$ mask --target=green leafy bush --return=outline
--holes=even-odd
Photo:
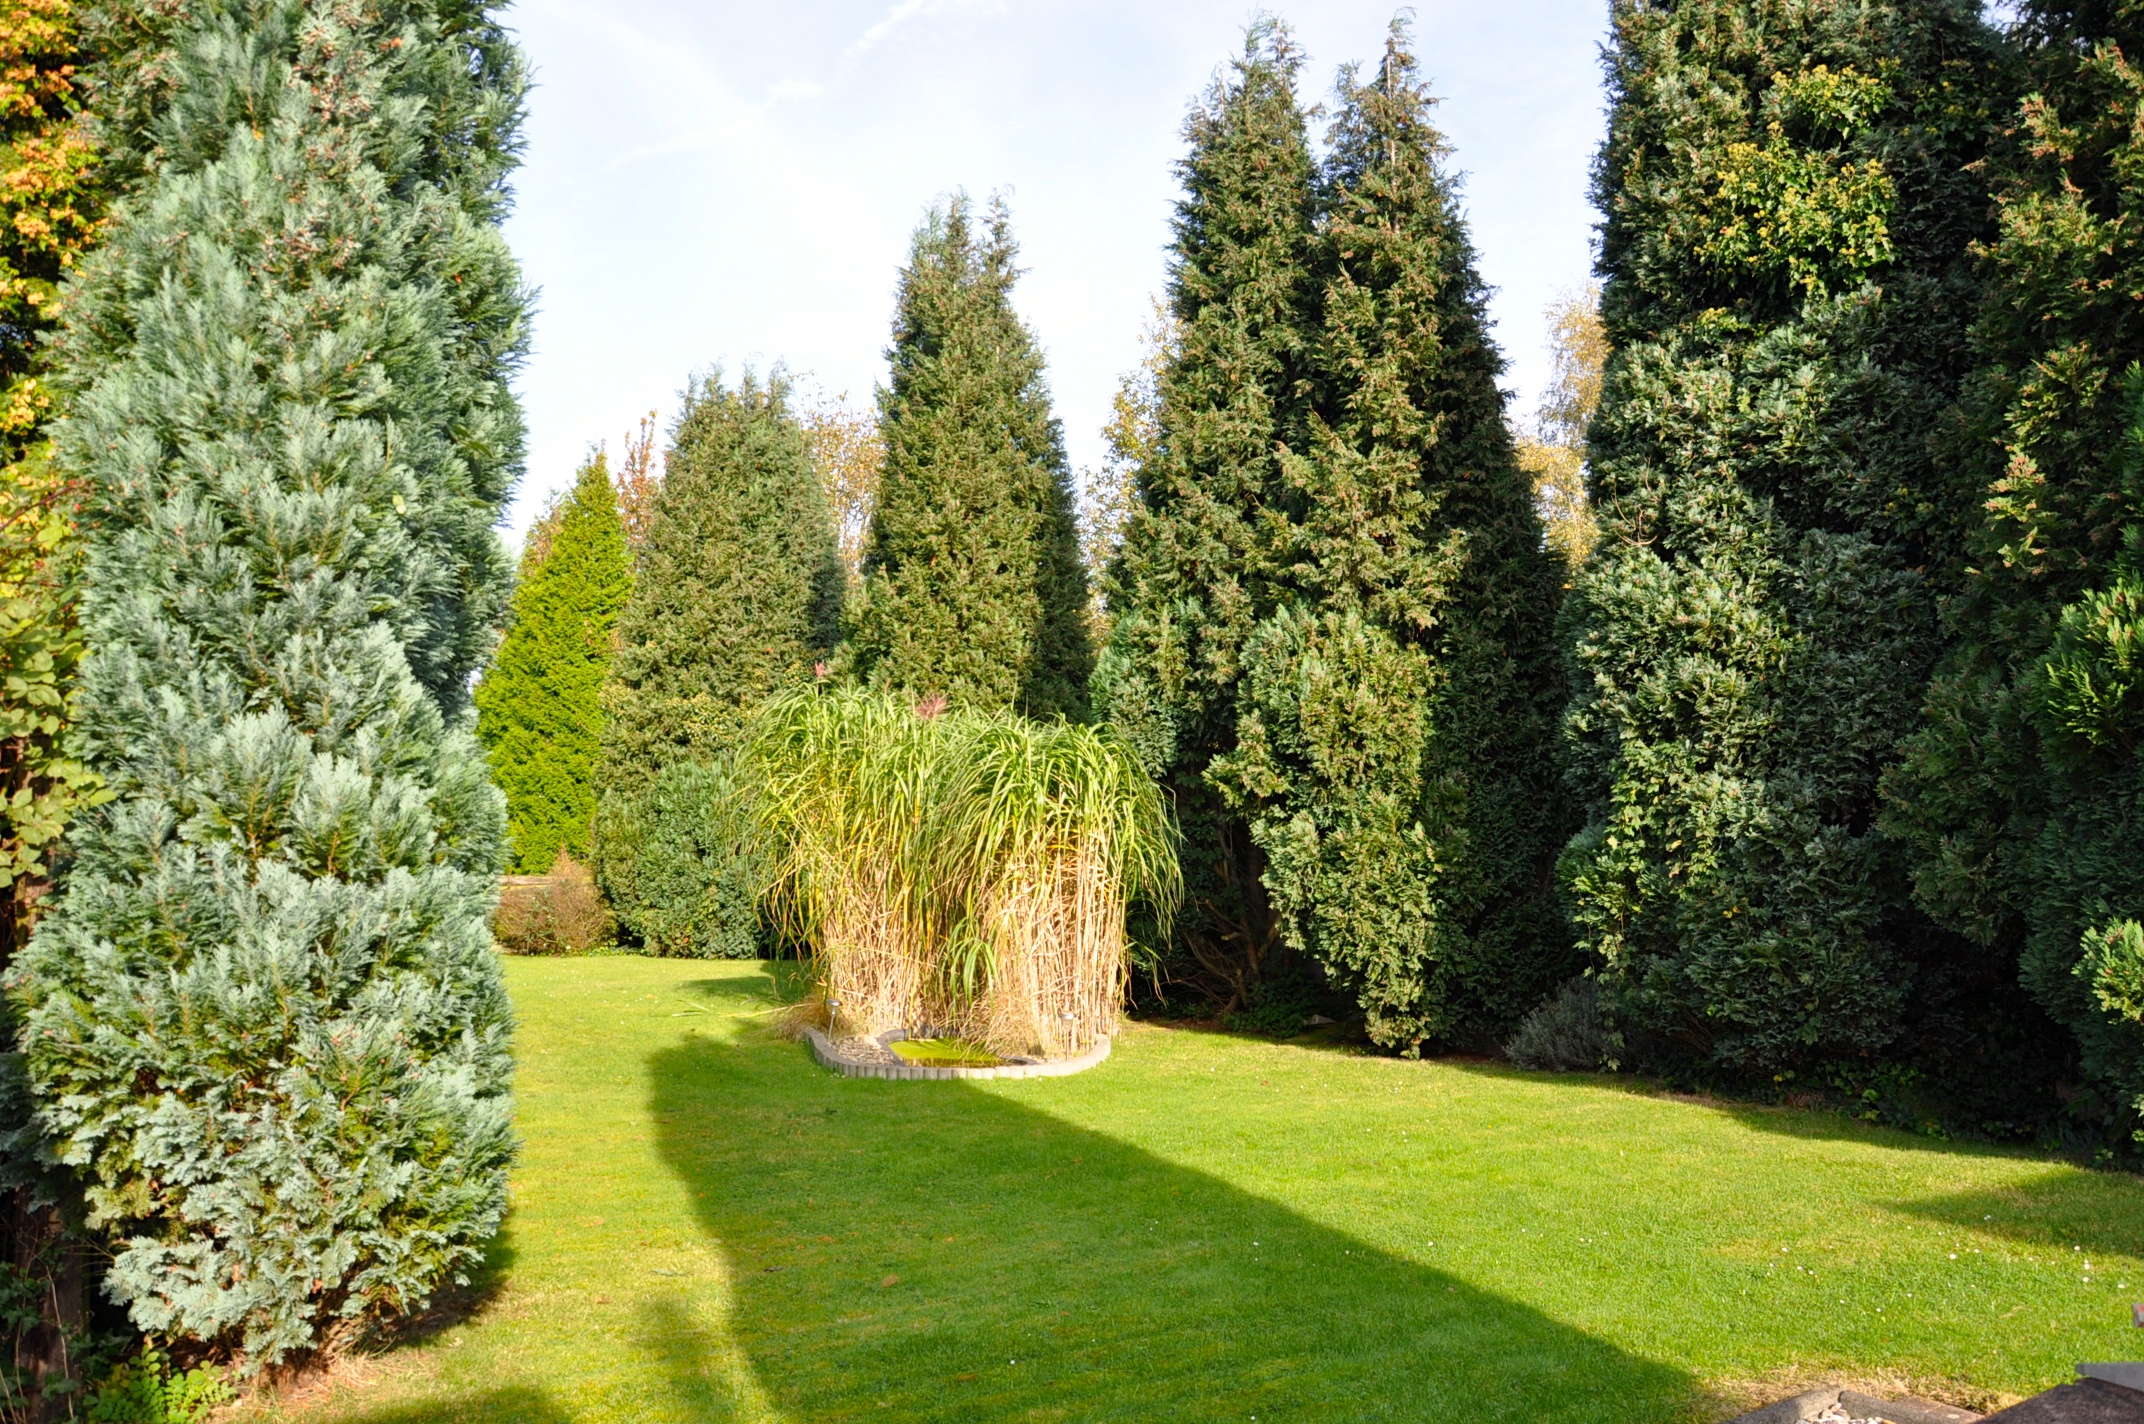
[[[161,1351],[151,1348],[117,1366],[85,1401],[85,1424],[206,1424],[219,1407],[231,1401],[235,1395],[220,1371],[206,1365],[176,1372]]]
[[[1601,540],[1575,576],[1563,613],[1572,681],[1565,748],[1586,821],[1560,861],[1582,944],[1600,961],[1603,989],[1644,1053],[1745,1082],[1893,1053],[1949,1038],[1927,1010],[1971,954],[1911,904],[1902,846],[1876,826],[1882,785],[1947,641],[1937,606],[1962,573],[1964,528],[1976,501],[1954,442],[1980,289],[1972,244],[1989,233],[1981,158],[2009,105],[2004,46],[1974,6],[1941,0],[1846,6],[1619,0],[1612,10],[1609,135],[1599,164],[1604,319],[1614,345],[1588,447]]]
[[[684,760],[666,768],[639,794],[607,799],[598,827],[602,889],[624,926],[654,954],[710,958],[752,958],[768,952],[773,943],[760,915],[760,902],[773,870],[753,826],[751,798],[731,756],[708,763]]]
[[[2144,13],[2130,7],[2047,2],[2025,5],[2016,31],[2031,97],[1988,159],[1998,227],[1983,251],[1986,296],[1973,337],[1980,364],[1968,409],[1977,438],[1966,450],[1969,570],[1945,612],[1956,642],[1926,694],[1922,721],[1893,780],[1885,829],[1912,848],[1916,901],[1969,945],[1972,957],[2027,987],[2043,1014],[1980,1014],[1967,1032],[1982,1039],[2012,1023],[2032,1023],[2043,1061],[2011,1077],[2038,1085],[2043,1127],[2093,1134],[2133,1155],[2144,1142],[2144,1015],[2136,995],[2135,927],[2144,911],[2144,678],[2138,653],[2144,615],[2144,326],[2133,294],[2144,279],[2144,236],[2135,219],[2144,195],[2144,136],[2135,121],[2144,83]]]

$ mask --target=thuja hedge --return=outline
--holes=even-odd
[[[625,532],[606,459],[600,451],[585,462],[573,487],[546,515],[542,534],[525,550],[506,635],[475,691],[479,739],[484,743],[496,778],[507,796],[513,867],[523,874],[547,874],[561,853],[587,861],[596,797],[593,784],[602,728],[601,692],[613,650],[613,631],[631,585]]]

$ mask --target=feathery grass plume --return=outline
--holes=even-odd
[[[762,710],[748,750],[760,783],[758,816],[777,857],[773,902],[787,929],[818,956],[820,986],[836,1009],[836,1028],[868,1034],[933,1023],[1005,1055],[1067,1056],[1112,1030],[1131,969],[1125,911],[1141,896],[1166,918],[1180,898],[1174,828],[1159,791],[1130,749],[1106,729],[995,714],[845,691],[782,697]]]

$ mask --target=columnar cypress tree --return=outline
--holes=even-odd
[[[1615,347],[1590,442],[1601,537],[1568,606],[1574,688],[1568,744],[1591,824],[1569,846],[1564,871],[1585,941],[1606,963],[1629,1021],[1723,1066],[1769,1074],[1881,1053],[1894,1044],[1917,958],[1934,964],[1953,952],[1910,907],[1898,845],[1874,829],[1878,785],[1944,644],[1934,608],[1961,563],[1959,515],[1972,504],[1950,444],[1977,291],[1968,249],[1985,224],[1986,197],[1973,170],[2000,105],[2000,45],[1968,0],[1880,0],[1784,7],[1743,0],[1621,1],[1613,11],[1610,133],[1598,167],[1605,321]]]
[[[1439,163],[1444,151],[1400,23],[1369,81],[1343,70],[1320,200],[1321,323],[1313,356],[1317,399],[1303,448],[1280,462],[1281,497],[1262,530],[1275,607],[1249,636],[1236,693],[1238,749],[1214,762],[1208,777],[1230,792],[1267,860],[1262,878],[1289,940],[1359,998],[1374,1040],[1390,1046],[1507,1030],[1574,966],[1552,897],[1552,862],[1565,834],[1552,748],[1563,691],[1552,632],[1561,580],[1511,444],[1470,243]]]
[[[956,196],[919,227],[900,282],[888,385],[881,390],[879,427],[886,454],[864,562],[864,593],[851,638],[855,669],[870,684],[983,708],[1017,708],[1028,715],[1084,717],[1092,656],[1085,627],[1086,583],[1060,426],[1051,412],[1040,351],[1010,305],[1016,251],[1003,204],[994,204],[980,233],[964,196]]]
[[[161,94],[139,129],[113,128],[139,183],[73,290],[61,352],[70,400],[58,456],[90,489],[83,742],[118,798],[77,825],[72,878],[9,978],[41,1131],[84,1186],[88,1226],[113,1252],[106,1287],[144,1330],[240,1349],[254,1365],[333,1342],[370,1316],[412,1309],[475,1262],[503,1212],[510,1154],[509,1013],[487,924],[503,854],[504,810],[468,724],[467,680],[504,594],[505,558],[490,530],[518,468],[523,433],[506,379],[520,351],[526,301],[497,225],[516,144],[523,75],[516,50],[482,4],[419,2],[367,10],[339,0],[203,0],[165,18]]]
[[[1894,828],[1917,845],[1916,888],[1922,904],[2005,966],[2014,963],[2035,997],[2076,1037],[2088,1090],[2070,1100],[2072,1113],[2133,1130],[2144,1105],[2144,802],[2144,699],[2139,693],[2137,646],[2144,622],[2144,327],[2133,294],[2144,279],[2144,239],[2135,217],[2144,199],[2137,121],[2144,84],[2144,16],[2134,5],[2030,4],[2019,26],[2035,91],[1994,160],[2001,236],[1986,249],[1993,286],[1978,335],[1986,360],[1974,398],[1988,436],[1968,470],[1978,487],[1972,570],[1952,615],[1961,642],[1930,689],[1926,723],[1895,783]]]
[[[602,724],[600,695],[611,657],[613,629],[631,586],[625,532],[605,457],[598,452],[583,465],[575,485],[557,507],[548,538],[525,553],[506,636],[475,692],[479,737],[488,751],[495,777],[507,796],[509,837],[516,869],[536,875],[549,870],[561,850],[586,859],[595,800],[593,781]]]
[[[1306,450],[1312,341],[1304,313],[1314,310],[1313,163],[1294,86],[1301,59],[1284,28],[1267,19],[1251,27],[1242,53],[1190,113],[1168,296],[1177,345],[1159,375],[1158,448],[1137,475],[1138,501],[1110,576],[1111,643],[1095,670],[1098,709],[1132,740],[1149,767],[1171,790],[1183,831],[1184,903],[1176,922],[1177,975],[1202,981],[1233,1007],[1250,992],[1281,932],[1265,898],[1262,857],[1243,822],[1207,777],[1214,761],[1236,750],[1236,700],[1252,630],[1274,605],[1263,521],[1293,499],[1282,474],[1281,449]]]
[[[760,948],[754,849],[732,832],[736,784],[728,759],[741,722],[766,697],[813,684],[816,663],[833,655],[845,585],[831,504],[812,463],[808,433],[789,404],[790,386],[778,371],[763,384],[749,373],[734,390],[713,376],[687,395],[651,510],[606,687],[594,866],[606,896],[627,928],[656,952],[743,957]]]
[[[669,764],[717,760],[745,714],[770,694],[811,685],[815,663],[828,656],[837,638],[843,580],[829,502],[812,466],[806,434],[791,407],[789,382],[778,372],[762,383],[749,372],[733,390],[717,374],[687,394],[634,571],[633,589],[621,615],[605,699],[599,791],[634,796]]]

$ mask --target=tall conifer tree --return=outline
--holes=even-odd
[[[2133,294],[2144,279],[2144,237],[2135,218],[2144,199],[2138,119],[2144,108],[2144,15],[2135,6],[2043,1],[2026,6],[2018,28],[2033,92],[1993,159],[2001,235],[1986,249],[1992,288],[1978,335],[1986,360],[1973,396],[1985,439],[1966,468],[1975,488],[1971,573],[1951,612],[1960,643],[1929,691],[1926,722],[1894,782],[1893,828],[1916,844],[1916,890],[1923,905],[2020,978],[2075,1041],[2086,1091],[2070,1098],[2070,1113],[2133,1133],[2144,1110],[2144,712],[2138,645],[2144,638],[2144,323]]]
[[[532,875],[549,871],[561,850],[586,860],[595,801],[593,781],[602,723],[600,695],[611,657],[613,629],[631,586],[624,525],[605,456],[598,452],[583,465],[575,484],[547,519],[547,537],[525,552],[506,636],[475,692],[479,738],[487,749],[495,777],[507,796],[509,836],[515,869]]]
[[[654,952],[747,957],[761,948],[756,861],[728,817],[738,790],[729,759],[743,719],[770,695],[812,685],[817,664],[833,655],[845,586],[832,505],[813,464],[809,434],[791,404],[790,384],[778,370],[763,382],[748,372],[734,389],[714,375],[689,393],[673,435],[634,567],[633,590],[617,626],[617,648],[606,687],[594,846],[597,880],[625,927]]]
[[[957,195],[919,227],[900,281],[888,383],[881,391],[879,429],[886,453],[864,563],[864,592],[851,638],[855,669],[867,682],[921,697],[942,695],[961,705],[1084,718],[1092,659],[1086,620],[1087,591],[1061,428],[1051,412],[1040,350],[1011,306],[1016,252],[1003,204],[994,204],[979,231],[965,197]]]
[[[1965,337],[1978,299],[1969,246],[1982,235],[1988,201],[1974,168],[2002,104],[2000,44],[1969,0],[1777,6],[1745,0],[1621,1],[1613,8],[1610,133],[1596,173],[1603,228],[1604,319],[1615,348],[1589,445],[1602,538],[1577,578],[1569,609],[1574,692],[1568,742],[1590,823],[1571,844],[1563,867],[1585,941],[1604,961],[1631,1024],[1736,1072],[1771,1074],[1894,1052],[1918,966],[1938,981],[1958,950],[1911,907],[1899,845],[1875,829],[1878,787],[1944,644],[1936,601],[1962,569],[1961,516],[1974,497],[1959,475],[1952,409],[1970,358]]]
[[[1269,570],[1274,607],[1248,638],[1236,695],[1238,747],[1209,773],[1243,813],[1266,860],[1262,878],[1292,946],[1311,955],[1365,1008],[1374,1041],[1413,1050],[1425,1040],[1503,1033],[1574,966],[1552,895],[1551,867],[1564,834],[1553,747],[1563,690],[1552,631],[1561,584],[1507,429],[1478,275],[1403,24],[1396,21],[1382,61],[1367,82],[1343,70],[1322,183],[1316,261],[1322,291],[1313,366],[1316,398],[1303,447],[1280,462],[1281,502],[1268,510],[1256,563]]]
[[[1174,974],[1199,981],[1234,1008],[1257,981],[1281,936],[1262,883],[1263,858],[1247,827],[1207,775],[1215,760],[1236,750],[1236,700],[1252,631],[1273,606],[1272,569],[1261,527],[1268,511],[1289,507],[1280,451],[1306,449],[1314,332],[1304,314],[1314,309],[1313,162],[1295,87],[1301,57],[1282,25],[1262,19],[1247,33],[1244,50],[1190,113],[1168,293],[1177,344],[1158,378],[1157,449],[1137,475],[1138,501],[1110,576],[1111,642],[1096,670],[1097,710],[1127,735],[1172,794],[1183,829],[1184,905],[1176,921]]]
[[[118,798],[77,825],[72,878],[9,978],[41,1132],[85,1188],[88,1226],[112,1251],[106,1288],[145,1330],[241,1350],[255,1366],[335,1341],[364,1319],[413,1309],[475,1262],[502,1214],[510,1153],[509,1014],[487,925],[503,854],[504,810],[467,723],[468,680],[505,596],[505,558],[490,530],[518,470],[523,431],[506,379],[521,350],[526,300],[498,227],[517,141],[523,69],[488,7],[453,2],[364,9],[329,0],[206,0],[156,10],[157,78],[135,124],[115,118],[116,169],[138,182],[73,291],[60,353],[71,400],[57,455],[90,492],[83,741]]]
[[[749,373],[732,389],[717,374],[689,393],[679,418],[634,571],[633,590],[617,625],[618,644],[606,690],[599,791],[636,796],[664,767],[683,762],[713,763],[726,751],[742,718],[767,696],[812,684],[815,663],[829,655],[836,640],[844,578],[828,499],[814,471],[807,436],[790,404],[790,384],[778,370],[763,382]]]

